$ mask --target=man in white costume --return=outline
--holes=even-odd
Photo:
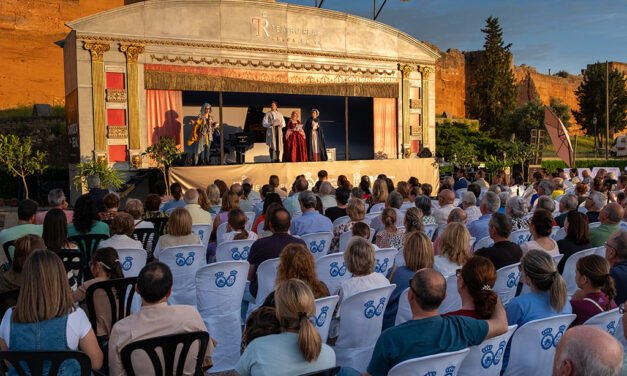
[[[278,111],[277,101],[273,101],[271,105],[271,111],[265,114],[262,123],[263,127],[267,128],[266,143],[269,147],[270,158],[272,162],[280,162],[280,158],[283,147],[283,134],[282,129],[286,126],[283,114]]]

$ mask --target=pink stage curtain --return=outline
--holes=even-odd
[[[386,153],[388,158],[394,159],[398,156],[396,155],[397,145],[397,106],[395,98],[374,98],[373,103],[374,135],[374,150],[375,154],[381,152]]]
[[[167,137],[174,138],[179,146],[182,144],[182,128],[181,121],[183,117],[182,91],[158,90],[146,90],[146,109],[148,146],[157,143],[160,137]]]

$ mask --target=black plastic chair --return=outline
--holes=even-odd
[[[87,267],[87,263],[84,257],[83,253],[78,250],[65,249],[60,251],[55,252],[61,259],[64,265],[66,272],[68,273],[72,272],[74,277],[76,281],[77,286],[80,286],[83,282],[83,277],[84,271]]]
[[[146,251],[148,256],[148,260],[152,260],[155,247],[157,243],[160,236],[158,230],[155,228],[143,228],[139,229],[135,229],[133,233],[133,238],[137,240],[142,242],[143,247]]]
[[[83,254],[85,260],[91,260],[93,252],[98,249],[98,246],[100,242],[109,238],[109,236],[102,234],[86,234],[84,235],[77,235],[69,237],[69,240],[75,243]]]
[[[168,221],[169,217],[156,217],[152,218],[147,218],[143,220],[153,223],[154,227],[158,232],[160,236],[165,234]]]
[[[0,315],[4,316],[4,314],[8,308],[15,306],[19,295],[20,289],[11,290],[1,293],[0,294]]]
[[[336,367],[314,372],[301,375],[299,376],[335,376],[339,372],[341,368],[340,366],[336,366]]]
[[[188,357],[191,346],[194,342],[199,341],[200,345],[198,350],[195,371],[196,375],[203,375],[202,365],[207,349],[209,338],[209,333],[202,331],[150,338],[133,342],[125,346],[121,351],[121,357],[123,366],[128,376],[134,376],[135,374],[131,357],[134,351],[142,351],[146,353],[151,361],[155,376],[166,376],[175,375],[179,376],[183,374],[185,364]],[[165,369],[162,365],[161,359],[156,349],[161,347],[162,351]],[[178,360],[175,365],[175,358],[179,345],[183,345],[182,346]],[[144,370],[149,366],[146,364],[136,365]]]
[[[19,376],[44,375],[44,367],[49,367],[48,376],[58,376],[61,365],[67,361],[73,361],[78,362],[80,369],[80,376],[91,376],[91,362],[88,356],[84,353],[77,351],[0,351],[0,362],[4,361],[11,365]],[[0,376],[5,376],[4,367],[0,367]]]
[[[8,270],[12,264],[13,260],[12,256],[11,258],[10,248],[14,246],[15,240],[11,240],[4,243],[2,244],[3,248],[8,264],[5,269]]]
[[[98,333],[97,322],[97,314],[94,299],[94,293],[98,290],[103,290],[107,296],[111,312],[111,328],[118,321],[130,315],[132,301],[135,294],[135,288],[137,281],[137,277],[129,277],[131,278],[115,279],[94,283],[87,289],[85,302],[87,306],[89,320],[95,333]],[[98,336],[99,341],[106,341],[109,336]]]

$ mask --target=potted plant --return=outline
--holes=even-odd
[[[110,167],[106,161],[102,160],[97,160],[90,158],[82,160],[79,164],[76,165],[77,173],[74,178],[73,181],[75,188],[80,191],[87,186],[87,178],[90,176],[95,175],[99,177],[103,187],[118,189],[124,184],[115,168]]]
[[[41,173],[48,167],[45,163],[47,153],[38,150],[33,153],[32,146],[32,140],[30,137],[20,138],[15,135],[12,134],[8,135],[0,135],[0,161],[11,175],[15,177],[20,177],[25,190],[25,198],[29,199],[29,192],[26,180],[26,176],[34,174]]]
[[[156,167],[161,171],[168,195],[170,195],[167,174],[167,170],[176,159],[179,158],[182,153],[177,146],[175,138],[161,137],[157,143],[148,147],[142,155],[146,155],[156,163]]]

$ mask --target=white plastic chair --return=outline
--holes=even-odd
[[[487,236],[476,241],[473,246],[473,250],[476,251],[480,249],[485,247],[489,247],[493,245],[494,243],[494,241],[490,238],[492,237]]]
[[[467,188],[461,188],[456,190],[455,189],[455,194],[457,198],[461,199],[463,194],[466,192],[467,192]]]
[[[520,263],[516,263],[501,268],[497,270],[497,278],[493,290],[500,298],[503,304],[507,304],[515,295],[521,274],[519,269]]]
[[[394,264],[395,265],[398,267],[404,266],[406,265],[403,252],[403,247],[399,248],[397,254],[395,255]]]
[[[621,221],[619,224],[620,229],[623,230],[627,230],[627,222],[625,221]]]
[[[143,249],[117,249],[119,263],[121,264],[122,270],[125,278],[132,277],[137,277],[142,268],[146,265],[147,259],[147,252]]]
[[[431,203],[432,210],[431,211],[432,213],[436,210],[440,208],[440,205],[438,200],[433,200],[432,198]]]
[[[567,286],[567,292],[569,297],[573,295],[577,289],[576,280],[575,281],[576,271],[576,264],[579,259],[586,256],[590,255],[595,254],[597,248],[592,248],[577,252],[573,254],[566,260],[562,274]]]
[[[316,307],[316,311],[314,320],[314,324],[322,339],[322,343],[326,343],[328,336],[333,315],[336,306],[339,300],[339,295],[333,295],[328,297],[317,299],[315,301]]]
[[[335,228],[337,227],[341,224],[344,224],[350,222],[350,217],[346,216],[342,216],[335,219],[332,224],[334,229]]]
[[[274,289],[276,282],[276,278],[279,262],[279,258],[274,258],[262,262],[256,272],[257,278],[257,285],[258,287],[256,297],[254,303],[249,304],[248,313],[249,314],[257,308],[261,306],[266,298]]]
[[[346,248],[349,241],[352,237],[353,236],[352,231],[346,231],[340,235],[339,246],[339,250],[340,252],[344,252]]]
[[[502,368],[502,361],[507,344],[517,327],[517,325],[508,326],[507,332],[501,335],[483,341],[480,345],[471,347],[467,356],[463,361],[459,370],[458,376],[473,376],[477,375],[486,376],[499,376]]]
[[[252,226],[254,222],[256,215],[254,212],[245,212],[246,217],[247,215],[247,220],[245,225],[245,229],[248,231],[250,231],[252,230]]]
[[[333,232],[320,232],[318,233],[313,233],[302,235],[301,238],[305,243],[313,255],[315,259],[317,259],[327,254],[330,248],[331,242],[333,238]]]
[[[203,245],[207,248],[212,229],[213,228],[209,225],[202,225],[198,224],[196,225],[192,225],[192,232],[198,235]]]
[[[554,262],[556,266],[558,265],[561,260],[564,256],[564,254],[560,254],[552,256]]]
[[[406,212],[408,210],[413,207],[415,207],[415,203],[413,202],[404,202],[401,206],[399,210],[403,211],[401,212]]]
[[[375,254],[376,262],[375,271],[382,274],[386,276],[388,272],[392,267],[394,263],[395,258],[398,252],[397,248],[383,248],[376,251]]]
[[[206,264],[206,247],[202,245],[187,245],[162,249],[158,257],[159,261],[167,265],[171,270],[173,277],[173,283],[171,296],[168,300],[169,304],[184,304],[196,306],[196,297],[195,274],[200,267]]]
[[[376,203],[378,204],[374,204],[370,209],[369,213],[382,213],[385,208],[385,203]]]
[[[550,237],[555,240],[558,241],[554,238],[558,235],[557,234],[562,228],[558,226],[553,226],[552,229]]]
[[[264,230],[263,230],[265,223],[265,221],[261,221],[257,226],[256,230],[257,234],[261,234]]]
[[[197,308],[212,338],[216,340],[220,345],[216,347],[212,354],[213,366],[212,371],[221,371],[233,369],[239,358],[242,332],[241,319],[241,304],[246,285],[248,272],[250,265],[247,261],[229,261],[215,263],[201,267],[195,275],[196,286]]]
[[[247,260],[252,244],[256,241],[252,240],[235,240],[221,243],[217,246],[216,251],[216,261],[220,262],[225,261],[232,261]]]
[[[395,320],[395,326],[399,325],[412,319],[413,316],[411,310],[409,303],[408,298],[409,287],[403,291],[399,297],[399,301],[398,305],[397,314]]]
[[[221,211],[221,205],[214,205],[210,207],[212,208],[211,209],[214,213],[219,214]]]
[[[554,235],[552,233],[552,237],[556,242],[565,238],[567,234],[565,229],[564,228],[560,228],[560,229],[556,231]]]
[[[507,376],[526,376],[530,375],[539,376],[548,376],[552,374],[552,369],[556,346],[567,329],[577,316],[573,314],[559,315],[547,318],[531,321],[519,327],[512,337],[511,342],[511,349],[509,355],[509,362],[504,374]]]
[[[622,315],[619,311],[619,307],[614,309],[600,313],[592,317],[585,321],[583,325],[591,325],[596,327],[607,332],[612,336],[616,336],[618,325],[619,327],[619,320],[621,320]]]
[[[367,366],[372,356],[375,344],[381,332],[383,317],[390,296],[396,285],[392,284],[387,286],[360,292],[343,300],[340,304],[341,317],[339,321],[338,338],[335,346],[336,360],[337,366],[351,367],[362,373],[366,371]]]
[[[324,282],[331,293],[335,292],[342,282],[351,278],[352,274],[348,271],[343,258],[343,253],[335,253],[323,256],[316,261],[316,271],[319,279]]]
[[[458,374],[462,363],[469,353],[471,349],[468,348],[457,351],[438,354],[407,360],[396,365],[389,371],[388,376],[415,376],[419,375],[432,376],[440,375],[449,376],[454,376]]]
[[[457,289],[457,277],[454,273],[453,275],[446,277],[446,296],[444,300],[441,304],[438,310],[440,314],[443,314],[461,309],[462,305],[461,298]]]
[[[517,230],[512,232],[509,237],[510,241],[518,245],[519,245],[526,242],[530,239],[531,235],[529,230],[525,229],[520,229],[522,230]]]
[[[427,236],[430,240],[433,240],[433,238],[438,227],[438,225],[436,224],[432,224],[428,225],[424,225],[424,231]]]
[[[216,232],[216,244],[219,245],[223,240],[223,236],[226,232],[228,223],[226,222],[224,223],[222,223],[217,227]]]
[[[595,254],[596,254],[602,257],[605,257],[606,251],[605,252],[605,247],[604,245],[596,248],[595,249]]]
[[[591,222],[593,223],[589,223],[589,229],[593,229],[598,227],[602,224],[599,222]]]
[[[470,237],[469,240],[469,249],[472,250],[473,250],[473,247],[476,241],[476,238],[472,237]]]

